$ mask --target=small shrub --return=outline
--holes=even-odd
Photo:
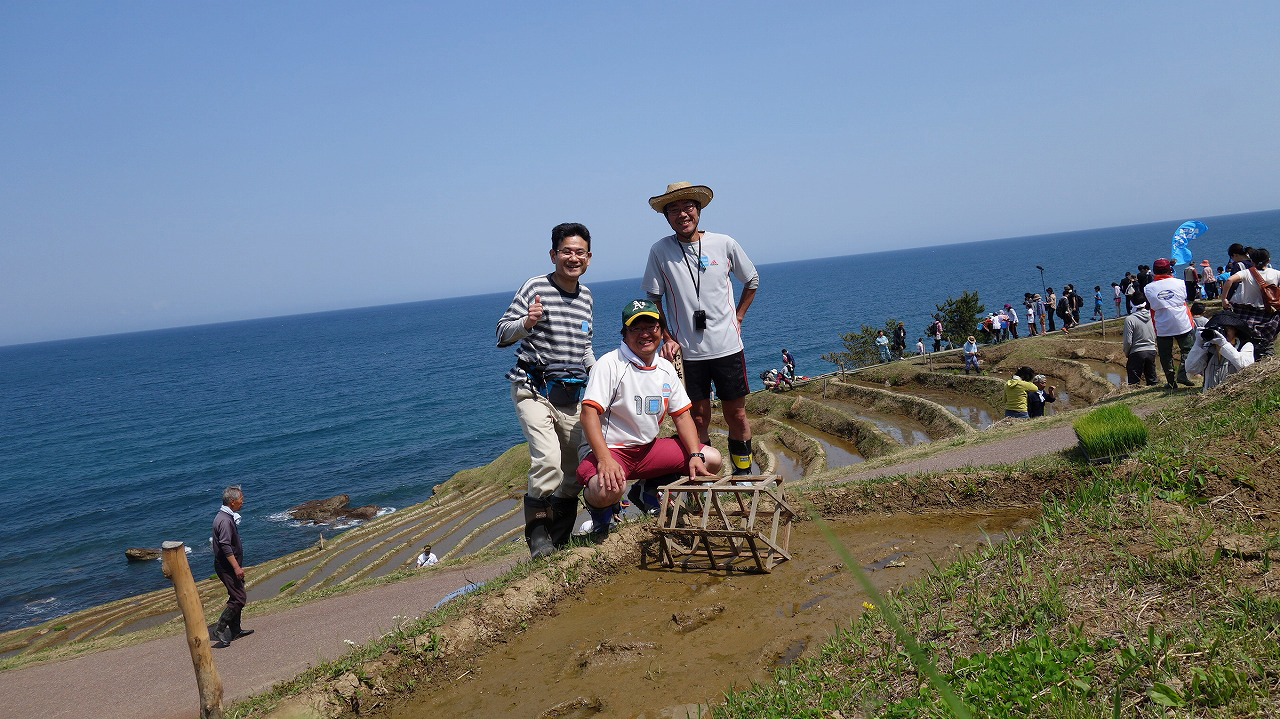
[[[1073,422],[1073,428],[1082,448],[1089,457],[1095,458],[1109,457],[1126,454],[1146,444],[1148,437],[1146,425],[1126,405],[1111,405],[1094,410]]]

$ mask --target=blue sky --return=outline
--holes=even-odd
[[[541,3],[106,3],[0,0],[0,344],[4,344],[509,290],[544,268],[551,226],[579,220],[592,229],[595,255],[587,280],[639,276],[649,244],[667,229],[645,200],[678,179],[709,184],[717,193],[702,226],[737,236],[757,263],[1280,208],[1280,43],[1280,3],[825,3],[701,2],[678,6]]]

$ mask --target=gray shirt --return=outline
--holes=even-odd
[[[664,310],[668,330],[679,343],[684,358],[690,360],[709,360],[734,354],[743,350],[731,277],[736,277],[745,289],[757,289],[759,280],[755,267],[736,241],[725,234],[704,232],[697,242],[680,242],[674,234],[663,238],[652,246],[642,281],[642,290],[652,298],[665,297]],[[694,313],[699,309],[706,311],[707,325],[705,330],[695,330]]]
[[[231,566],[226,555],[234,556],[239,564],[243,565],[243,551],[236,523],[232,514],[220,509],[213,520],[212,531],[212,544],[215,562],[215,567],[223,567],[229,570]]]
[[[1155,332],[1150,317],[1149,309],[1144,308],[1133,312],[1126,317],[1124,322],[1122,346],[1124,354],[1127,356],[1139,351],[1156,351]]]

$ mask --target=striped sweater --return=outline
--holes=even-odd
[[[577,293],[566,293],[553,283],[551,274],[529,278],[516,293],[511,303],[497,324],[497,346],[501,348],[518,343],[515,354],[518,362],[537,364],[556,362],[580,363],[589,368],[596,362],[592,348],[593,327],[591,291],[583,284],[579,283]],[[544,309],[542,317],[532,330],[526,330],[523,324],[535,295],[539,296]],[[527,382],[527,374],[517,363],[504,377],[514,383]]]

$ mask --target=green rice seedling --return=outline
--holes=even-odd
[[[1077,419],[1072,425],[1081,447],[1088,457],[1095,459],[1116,457],[1125,455],[1147,443],[1148,435],[1146,426],[1132,411],[1127,405],[1116,404],[1101,407]]]

